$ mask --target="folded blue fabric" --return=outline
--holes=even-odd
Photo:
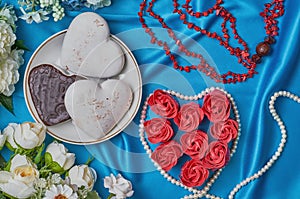
[[[159,47],[150,44],[150,38],[141,27],[137,13],[140,7],[141,0],[122,1],[118,0],[112,0],[112,5],[95,11],[107,20],[112,33],[124,41],[133,52],[140,67],[143,81],[143,101],[154,90],[159,88],[175,90],[186,95],[194,95],[211,86],[218,86],[226,89],[235,98],[241,117],[242,131],[237,151],[209,192],[210,193],[225,198],[233,187],[244,179],[252,175],[266,163],[275,151],[280,141],[280,130],[269,112],[268,105],[269,99],[276,90],[287,90],[300,95],[300,53],[299,49],[300,39],[300,9],[296,1],[285,1],[285,15],[279,19],[279,35],[276,39],[276,43],[272,45],[272,53],[268,56],[264,57],[262,63],[256,67],[259,74],[243,83],[225,85],[215,83],[201,73],[196,71],[186,73],[174,70],[170,61]],[[140,112],[134,120],[123,132],[112,139],[103,143],[87,146],[65,145],[70,151],[76,153],[78,163],[84,163],[90,155],[96,157],[91,165],[98,172],[98,180],[95,187],[103,198],[108,196],[108,191],[103,186],[103,178],[111,173],[120,173],[132,182],[135,193],[132,198],[139,199],[155,199],[180,198],[190,193],[182,188],[172,184],[162,177],[152,164],[139,140],[138,129]],[[287,127],[288,139],[287,144],[280,158],[268,172],[260,178],[240,190],[235,198],[252,199],[265,199],[300,198],[300,171],[299,145],[300,135],[298,131],[300,109],[300,105],[290,100],[279,99],[276,105],[278,111]],[[62,21],[55,22],[51,19],[39,24],[28,24],[20,19],[17,24],[17,35],[30,50],[25,53],[25,63],[20,69],[21,76],[13,96],[15,115],[11,114],[2,107],[0,109],[0,129],[5,128],[9,122],[20,123],[33,120],[25,104],[23,89],[23,77],[26,65],[35,49],[47,38],[57,32],[68,28],[73,18],[82,12],[91,10],[86,9],[78,11],[68,11]],[[188,36],[196,41],[200,48],[190,47],[200,51],[220,72],[235,71],[246,71],[216,40],[212,40],[186,28],[180,21],[178,15],[172,12],[172,1],[157,0],[154,7],[155,11],[160,14],[175,31]],[[237,18],[236,24],[238,32],[248,44],[252,55],[255,51],[255,46],[265,38],[264,23],[259,13],[263,11],[265,1],[252,0],[248,1],[225,1],[223,5]],[[215,17],[203,19],[192,19],[198,24],[207,29],[213,30],[219,28],[216,24]],[[203,10],[211,6],[215,2],[193,1],[193,10]],[[162,27],[159,23],[151,17],[144,17],[151,28]],[[18,8],[16,0],[9,0],[5,3],[13,4]],[[177,179],[180,172],[171,172]],[[48,135],[47,140],[53,139]],[[22,14],[18,9],[17,14]]]

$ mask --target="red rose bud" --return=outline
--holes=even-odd
[[[229,118],[230,112],[231,107],[230,102],[226,95],[222,92],[218,90],[215,90],[205,96],[203,104],[202,109],[207,117],[212,122],[226,121]]]
[[[177,115],[179,107],[178,103],[175,100],[172,96],[165,92],[161,90],[157,90],[149,97],[148,102],[148,103],[152,111],[162,117],[167,118],[173,118]]]
[[[215,141],[210,143],[208,151],[206,155],[202,160],[203,162],[203,166],[208,169],[218,169],[224,167],[228,160],[228,147],[226,143],[219,141]]]
[[[177,164],[177,160],[183,155],[182,149],[180,144],[175,141],[172,140],[172,141],[165,143],[157,147],[153,153],[152,153],[151,157],[156,163],[160,165],[160,166],[163,170],[168,171],[174,166]]]
[[[205,155],[208,148],[208,137],[206,133],[202,131],[198,130],[192,132],[186,133],[181,137],[180,141],[182,145],[183,152],[188,155],[193,159],[197,159],[198,160],[202,159]]]
[[[174,133],[173,129],[172,129],[170,121],[166,120],[168,119],[160,118],[155,118],[144,122],[144,127],[147,135],[150,142],[155,144],[161,142],[166,142],[170,140],[173,137]]]
[[[200,107],[199,105],[194,102],[189,102],[191,103],[185,104],[183,105],[177,115],[174,119],[175,124],[177,125],[179,129],[183,131],[190,132],[198,128],[199,125],[202,121],[204,117],[204,113]]]
[[[192,160],[186,162],[183,166],[181,170],[180,179],[183,184],[189,187],[192,187],[201,186],[209,176],[209,171],[205,168],[200,160],[196,160],[192,159]]]
[[[229,143],[231,140],[236,138],[238,134],[238,124],[235,120],[231,119],[229,119],[224,122],[218,122],[213,124],[210,128],[210,132],[212,136],[214,138],[224,142]]]

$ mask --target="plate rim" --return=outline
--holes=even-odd
[[[131,123],[138,112],[141,103],[142,97],[142,79],[141,74],[138,63],[137,62],[133,54],[126,44],[117,37],[114,35],[110,34],[110,38],[111,37],[120,45],[122,49],[127,51],[123,53],[128,53],[134,63],[134,67],[135,67],[137,72],[139,85],[138,86],[138,91],[139,91],[137,104],[133,112],[130,116],[127,122],[115,132],[114,133],[104,137],[96,139],[92,141],[76,141],[63,138],[57,135],[53,132],[51,131],[47,128],[47,133],[54,138],[59,140],[70,144],[81,145],[86,145],[97,144],[108,140],[114,137],[119,134]],[[41,123],[47,127],[49,127],[48,126],[44,124],[41,120],[37,114],[36,116],[32,110],[36,108],[35,107],[30,105],[30,104],[28,97],[27,92],[28,90],[30,94],[28,83],[28,80],[29,74],[33,67],[31,65],[38,52],[48,43],[57,37],[67,32],[67,28],[63,30],[58,32],[54,34],[53,34],[44,40],[36,49],[32,54],[26,66],[25,72],[24,73],[23,86],[24,96],[27,108],[30,113],[32,117],[36,122]],[[29,69],[30,65],[32,67]]]

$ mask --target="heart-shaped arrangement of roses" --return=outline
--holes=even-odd
[[[140,134],[142,143],[147,153],[163,176],[172,183],[185,188],[194,193],[206,194],[221,172],[223,167],[228,163],[230,158],[236,149],[240,131],[239,117],[237,108],[233,99],[226,91],[218,88],[210,88],[194,96],[185,96],[172,91],[155,90],[147,99],[144,104],[141,116]],[[168,172],[174,167],[181,167],[179,179],[173,178]],[[148,110],[156,114],[156,117],[146,120]],[[189,101],[181,105],[177,102],[180,100]],[[206,183],[205,187],[201,190],[196,189]],[[203,98],[203,103],[198,101]],[[205,131],[205,125],[207,130]]]

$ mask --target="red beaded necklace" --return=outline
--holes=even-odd
[[[151,43],[156,44],[164,49],[165,53],[173,63],[173,67],[181,71],[191,72],[189,70],[199,70],[217,82],[228,83],[233,83],[246,81],[248,78],[252,78],[254,74],[258,74],[255,70],[257,64],[260,63],[262,57],[267,55],[270,51],[270,44],[274,43],[275,41],[274,37],[278,35],[278,28],[276,19],[284,14],[284,6],[283,4],[284,0],[274,0],[270,3],[266,3],[264,11],[259,14],[264,18],[266,34],[267,34],[263,42],[259,43],[256,47],[256,53],[250,57],[248,45],[239,35],[235,25],[236,19],[233,15],[222,6],[224,0],[217,0],[215,5],[206,11],[202,12],[195,12],[190,5],[191,0],[186,0],[186,3],[181,8],[185,8],[186,14],[183,10],[179,9],[179,5],[178,0],[173,0],[174,11],[172,12],[178,14],[180,19],[187,27],[211,38],[219,41],[220,45],[226,48],[230,54],[236,56],[239,62],[248,70],[247,73],[237,73],[229,71],[223,74],[219,74],[204,58],[201,54],[189,51],[182,42],[176,35],[172,29],[165,23],[163,18],[154,12],[152,8],[157,0],[151,0],[149,3],[149,7],[146,9],[147,0],[144,0],[140,5],[140,10],[138,13],[142,26],[151,37]],[[198,65],[183,66],[179,65],[174,54],[171,53],[169,45],[165,41],[159,40],[145,22],[143,15],[145,9],[152,17],[159,21],[163,28],[167,29],[169,37],[173,39],[181,52],[185,53],[186,56],[200,59]],[[206,30],[187,20],[187,14],[193,17],[200,18],[208,16],[214,12],[218,16],[222,17],[223,21],[221,25],[223,35],[220,35],[215,32],[211,32]],[[228,21],[234,37],[242,47],[234,47],[229,44],[230,36],[226,27]]]

